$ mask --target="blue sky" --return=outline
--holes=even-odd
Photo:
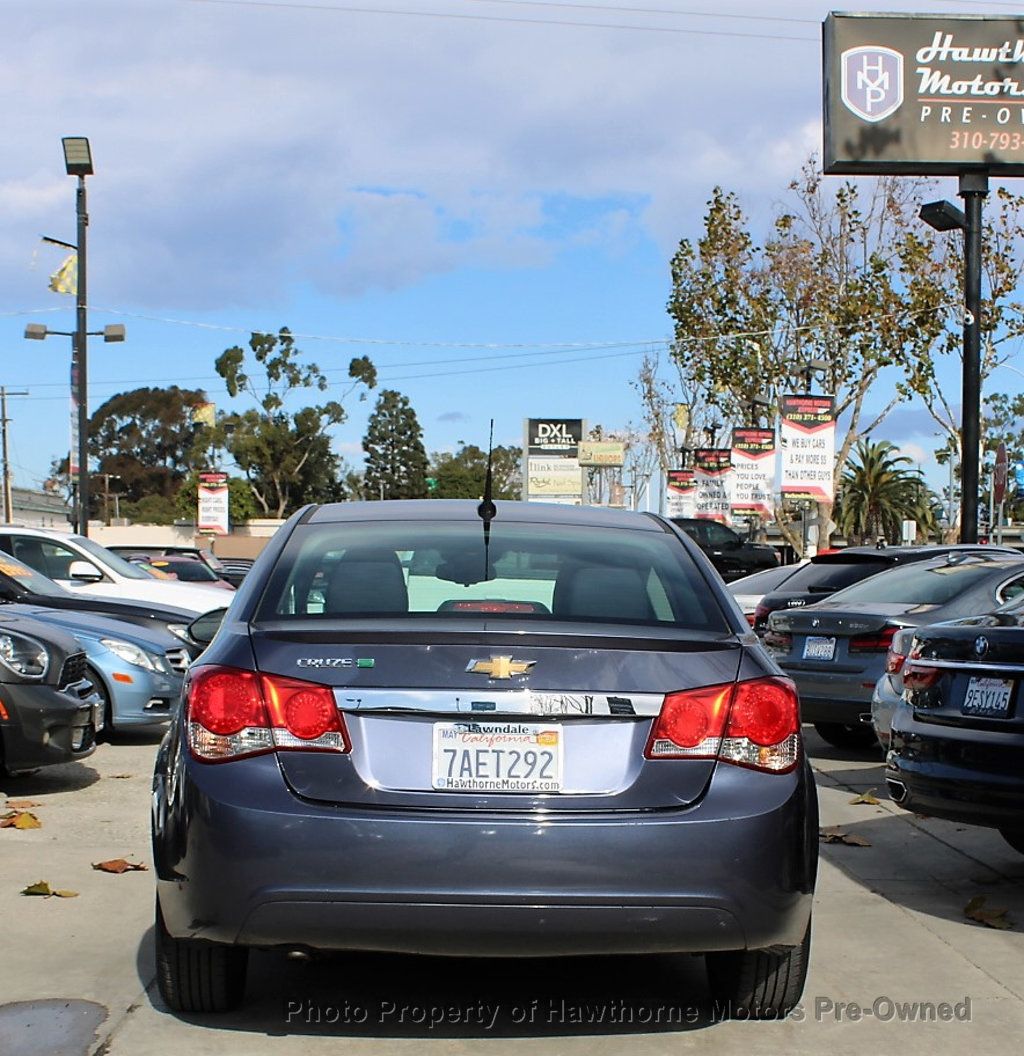
[[[17,484],[37,485],[67,445],[68,338],[28,343],[21,336],[28,320],[71,330],[73,301],[47,291],[48,276],[62,258],[38,236],[74,239],[74,181],[63,173],[61,135],[89,136],[97,172],[89,181],[91,330],[124,321],[126,344],[91,343],[90,405],[140,384],[203,386],[219,407],[230,407],[213,367],[215,356],[256,329],[292,328],[302,349],[341,382],[352,355],[370,354],[385,385],[409,395],[432,451],[484,440],[492,416],[498,442],[517,443],[524,416],[584,417],[614,429],[641,418],[632,382],[645,349],[670,337],[668,261],[680,237],[694,237],[714,183],[737,191],[758,233],[808,153],[820,148],[820,22],[831,5],[804,0],[771,7],[753,0],[556,2],[512,0],[296,1],[226,0],[6,0],[2,14],[7,50],[0,77],[6,162],[0,176],[0,383],[32,393],[10,401],[12,456]],[[894,413],[885,429],[939,482],[944,473],[929,466],[934,432],[920,407]],[[372,397],[348,397],[349,420],[333,434],[336,448],[356,465]],[[975,13],[1013,5],[931,2],[931,9]],[[913,10],[911,3],[878,3],[878,10]],[[1001,385],[1016,390],[1020,375],[1003,373]]]

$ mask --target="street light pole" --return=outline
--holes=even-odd
[[[988,191],[988,178],[986,173],[965,173],[960,176],[959,193],[965,204],[965,310],[963,330],[964,352],[962,387],[961,476],[962,492],[960,542],[975,544],[978,540],[978,526],[981,378],[981,276],[983,203]]]
[[[87,259],[86,244],[88,221],[85,179],[83,175],[77,177],[76,209],[78,260],[77,276],[75,352],[77,359],[78,439],[79,483],[78,492],[78,533],[84,536],[88,536],[89,506],[88,388],[87,329]]]

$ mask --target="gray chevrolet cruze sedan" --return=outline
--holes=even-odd
[[[712,997],[725,1012],[763,1018],[784,1016],[800,997],[807,968],[817,852],[817,799],[801,740],[796,690],[767,656],[706,558],[684,534],[660,517],[612,510],[504,502],[395,501],[306,507],[281,527],[238,591],[212,643],[188,673],[182,701],[157,757],[153,796],[158,980],[168,1006],[188,1012],[227,1010],[243,999],[248,949],[357,950],[490,957],[673,952],[705,954]]]

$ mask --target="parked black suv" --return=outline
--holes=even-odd
[[[1001,555],[1020,557],[1022,552],[1013,548],[974,544],[942,544],[932,545],[880,547],[872,546],[850,547],[814,557],[794,572],[779,589],[765,595],[755,610],[753,627],[757,634],[764,635],[770,613],[779,609],[800,607],[821,601],[835,592],[896,565],[943,556],[948,553],[967,553],[978,552],[992,556]]]
[[[715,521],[696,518],[671,518],[672,522],[690,537],[703,550],[724,580],[729,581],[766,569],[776,567],[779,563],[779,555],[771,545],[747,542],[732,529]]]

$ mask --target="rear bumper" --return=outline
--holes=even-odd
[[[62,691],[53,686],[24,684],[2,684],[0,688],[0,699],[8,716],[6,720],[0,717],[0,733],[3,749],[3,763],[8,770],[14,771],[61,764],[89,756],[95,750],[99,697],[91,693],[84,699],[73,691],[75,687]],[[89,684],[80,683],[85,690]]]
[[[173,936],[257,946],[293,946],[475,956],[535,956],[606,953],[697,952],[800,943],[809,917],[817,860],[817,814],[813,782],[806,767],[791,775],[765,775],[720,765],[701,804],[681,811],[587,815],[413,812],[335,807],[301,801],[287,791],[274,758],[260,757],[215,767],[171,760],[177,794],[173,803],[166,795],[169,786],[159,761],[154,790],[154,846],[160,903],[168,929]]]
[[[1024,757],[1024,737],[1019,733],[1004,733],[919,722],[908,705],[901,705],[894,712],[890,749],[887,755],[886,780],[893,798],[905,809],[935,817],[983,826],[1018,830],[1024,827],[1024,775],[1018,762]]]

